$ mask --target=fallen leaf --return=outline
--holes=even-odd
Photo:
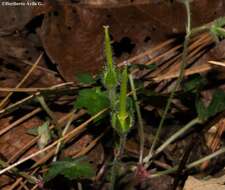
[[[117,1],[92,1],[88,0],[72,4],[67,3],[63,4],[58,3],[50,14],[46,15],[41,30],[40,35],[45,49],[52,62],[56,63],[62,76],[67,80],[75,80],[75,74],[85,72],[95,73],[101,69],[104,63],[103,50],[103,25],[109,25],[114,44],[114,46],[121,47],[125,42],[125,46],[130,48],[119,50],[120,56],[124,52],[134,55],[146,48],[150,48],[156,43],[167,38],[171,35],[178,33],[184,32],[185,28],[185,11],[183,5],[175,2],[171,3],[163,1],[153,1],[148,3],[140,0],[135,3],[129,2],[125,0],[123,6]],[[224,14],[225,0],[218,1],[202,0],[201,2],[195,1],[191,5],[192,10],[193,24],[195,26],[208,22]],[[123,55],[120,60],[124,60]]]

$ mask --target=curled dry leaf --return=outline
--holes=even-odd
[[[45,49],[51,60],[58,65],[59,70],[63,77],[68,80],[75,80],[75,74],[83,72],[95,72],[102,68],[104,61],[103,56],[103,25],[109,25],[113,42],[113,46],[118,48],[119,55],[124,52],[134,55],[138,52],[150,47],[159,41],[163,40],[176,33],[184,32],[185,28],[186,17],[185,10],[182,4],[176,2],[172,3],[165,1],[154,1],[148,2],[139,0],[134,3],[124,0],[120,3],[116,0],[107,1],[103,0],[97,0],[93,1],[87,0],[80,3],[71,4],[67,3],[62,4],[58,3],[53,6],[53,12],[45,16],[40,35]],[[217,1],[203,0],[200,2],[196,0],[192,2],[191,7],[192,7],[193,25],[196,26],[210,21],[224,14],[225,0]],[[121,46],[123,47],[121,51]]]

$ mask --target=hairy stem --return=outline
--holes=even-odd
[[[132,93],[134,101],[135,101],[135,107],[137,115],[138,122],[139,126],[138,129],[140,140],[140,149],[139,164],[142,164],[143,160],[144,146],[145,141],[144,130],[143,122],[140,108],[137,97],[136,90],[134,83],[133,77],[132,74],[129,74],[129,79]]]
[[[111,170],[111,188],[109,189],[114,190],[115,188],[116,177],[117,173],[116,168],[120,159],[120,158],[123,153],[124,147],[125,147],[126,139],[126,135],[122,136],[120,136],[120,140],[119,145],[118,154],[117,152],[114,158]]]
[[[43,96],[38,95],[37,98],[37,99],[46,113],[47,113],[52,120],[52,121],[56,128],[58,134],[56,135],[60,136],[61,134],[61,127],[60,127],[58,122],[54,114],[48,106]]]

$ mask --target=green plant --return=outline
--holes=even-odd
[[[110,101],[111,113],[111,124],[113,128],[119,136],[120,140],[118,153],[115,155],[111,172],[111,182],[112,184],[111,189],[115,189],[114,188],[116,173],[116,166],[120,156],[121,156],[126,139],[126,137],[132,126],[133,122],[133,110],[131,100],[127,95],[128,87],[127,88],[128,82],[128,76],[127,65],[124,68],[121,74],[119,70],[118,71],[113,62],[112,50],[109,33],[109,27],[104,25],[105,37],[105,48],[106,62],[106,66],[105,70],[103,74],[103,83],[106,88],[108,93],[108,97]],[[120,92],[117,92],[117,88],[119,83],[119,76],[121,76]],[[119,97],[119,101],[116,101],[117,97]]]
[[[87,73],[79,73],[81,74],[77,74],[76,79],[82,84],[90,85],[95,83],[96,81],[92,76],[91,74]]]
[[[144,159],[144,160],[146,167],[148,167],[150,163],[151,158],[154,156],[155,152],[155,148],[160,137],[160,134],[167,114],[170,108],[170,106],[176,90],[181,83],[183,79],[185,68],[187,64],[188,46],[189,42],[191,38],[192,37],[198,33],[205,31],[211,32],[211,33],[215,38],[224,37],[224,29],[221,27],[225,25],[225,18],[220,18],[216,20],[210,25],[204,25],[196,28],[192,28],[191,21],[191,17],[190,0],[180,0],[181,3],[183,3],[186,9],[187,17],[186,35],[185,38],[183,45],[182,60],[180,67],[180,72],[174,88],[173,88],[169,97],[159,125],[158,129],[151,147],[149,153]]]
[[[111,43],[110,38],[109,32],[109,28],[108,26],[104,26],[105,40],[105,47],[106,65],[105,70],[103,73],[103,83],[107,90],[111,108],[114,112],[116,109],[116,103],[117,95],[116,89],[118,85],[118,72],[114,64],[113,63],[113,59]]]
[[[74,104],[75,108],[80,109],[80,108],[84,108],[88,111],[86,112],[92,116],[94,115],[103,109],[109,107],[109,100],[106,92],[100,89],[102,88],[98,87],[92,87],[94,88],[89,88],[80,90],[77,98]]]
[[[212,34],[216,42],[218,42],[220,38],[224,38],[225,36],[225,29],[223,27],[225,24],[225,17],[221,17],[221,18],[215,20],[209,29],[211,34]]]
[[[82,158],[78,158],[80,159],[73,159],[75,160],[70,159],[66,159],[59,161],[53,162],[50,166],[49,170],[48,171],[44,177],[44,181],[47,182],[59,175],[62,175],[67,178],[71,180],[78,179],[89,179],[94,176],[95,172],[92,166],[86,161]]]

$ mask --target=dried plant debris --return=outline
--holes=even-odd
[[[0,6],[0,86],[0,189],[85,189],[112,189],[173,190],[180,188],[198,190],[202,188],[224,189],[224,179],[215,177],[224,171],[224,145],[225,77],[224,73],[225,47],[225,16],[225,0],[212,1],[208,0],[133,0],[40,0],[42,6],[26,7]],[[201,31],[193,35],[191,27],[199,27]],[[180,67],[185,65],[184,73]],[[35,69],[27,76],[31,68]],[[191,22],[187,22],[189,17],[191,15]],[[196,178],[205,175],[204,179]]]
[[[111,25],[111,34],[115,51],[115,56],[120,56],[121,54],[128,53],[132,56],[139,52],[151,47],[156,43],[165,39],[170,35],[172,35],[184,32],[185,12],[184,8],[181,4],[177,3],[168,4],[163,2],[157,3],[148,3],[144,5],[128,3],[131,6],[121,6],[116,1],[108,2],[109,8],[104,6],[100,9],[93,6],[93,4],[104,5],[105,1],[85,1],[84,6],[82,3],[71,6],[67,4],[57,4],[51,13],[45,16],[41,31],[41,37],[45,50],[52,61],[57,64],[60,72],[65,79],[70,80],[75,80],[74,75],[81,72],[95,72],[100,70],[103,66],[103,39],[101,33],[102,29],[102,25]],[[217,2],[204,0],[203,2],[193,1],[192,8],[193,21],[195,26],[212,21],[214,19],[224,14],[223,10],[225,5],[224,1]],[[117,4],[117,6],[110,8],[110,4]],[[79,43],[79,48],[76,47]],[[88,57],[86,55],[88,51]]]

